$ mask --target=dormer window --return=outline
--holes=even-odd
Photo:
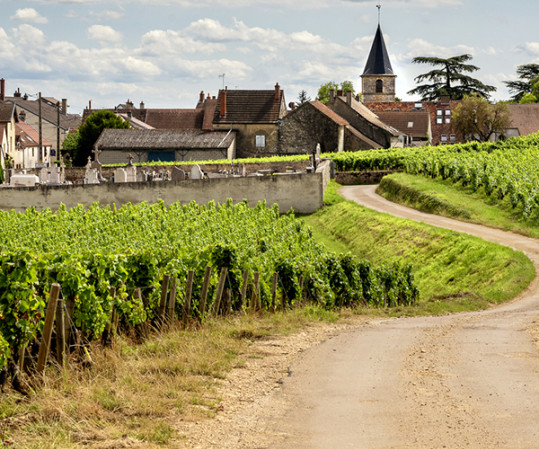
[[[377,79],[379,80],[376,80],[376,93],[383,93],[383,81],[381,79]]]

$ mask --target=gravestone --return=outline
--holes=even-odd
[[[171,175],[171,180],[174,181],[184,181],[186,177],[185,172],[185,171],[176,167],[173,167]]]
[[[124,168],[117,168],[114,172],[114,182],[117,183],[123,183],[128,182],[127,179],[127,174]]]
[[[57,185],[62,183],[62,170],[55,164],[51,165],[53,166],[40,169],[39,174],[40,184],[50,184]]]
[[[84,180],[84,184],[99,184],[99,173],[97,169],[87,169],[85,173]]]
[[[204,172],[203,172],[198,164],[196,164],[192,167],[190,175],[190,179],[203,179],[204,177]]]

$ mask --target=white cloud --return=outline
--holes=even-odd
[[[188,34],[180,31],[164,30],[153,30],[143,35],[141,39],[141,47],[139,51],[141,54],[158,56],[173,55],[178,55],[182,53],[202,53],[209,54],[218,51],[223,51],[227,48],[222,44],[210,42],[204,42],[196,40]]]
[[[457,45],[449,47],[439,46],[422,39],[413,39],[408,45],[409,51],[405,57],[411,59],[418,56],[435,56],[443,58],[447,58],[464,54],[474,54],[478,51],[472,47],[465,45]]]
[[[42,46],[45,42],[45,36],[43,32],[39,29],[31,25],[27,24],[23,24],[18,27],[13,29],[12,30],[14,36],[18,41],[19,45],[25,46],[32,47],[32,48]]]
[[[529,53],[534,56],[539,56],[539,42],[526,42],[524,45],[524,49]]]
[[[117,44],[121,42],[123,38],[122,34],[113,29],[112,27],[103,25],[93,25],[88,28],[88,36],[92,39],[96,40],[102,44],[109,43],[115,43]]]
[[[31,8],[24,8],[16,10],[16,13],[10,18],[13,20],[43,24],[48,22],[47,18],[40,15],[35,9]]]

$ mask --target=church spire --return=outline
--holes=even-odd
[[[380,24],[379,23],[375,36],[367,61],[363,75],[384,74],[393,74],[393,71],[382,33]]]
[[[377,6],[378,10],[378,26],[380,26],[381,20],[380,21],[381,17],[381,2],[379,1]]]

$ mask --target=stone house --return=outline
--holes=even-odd
[[[344,118],[319,101],[313,101],[305,103],[288,113],[283,119],[279,128],[279,154],[299,154],[312,153],[320,143],[321,152],[330,152],[353,151],[380,148],[379,144],[361,133]]]
[[[376,144],[370,148],[387,148],[402,147],[405,141],[403,133],[385,123],[374,113],[348,91],[345,97],[338,92],[337,96],[333,90],[330,93],[330,98],[326,106],[340,116],[349,122],[350,126],[366,138]],[[353,147],[350,151],[354,151]]]
[[[14,104],[0,102],[0,135],[1,140],[0,144],[1,150],[1,160],[2,166],[5,170],[8,157],[14,160],[16,155],[16,143],[15,139],[16,133],[16,125],[19,121],[16,112]]]
[[[428,112],[430,117],[431,127],[431,133],[430,138],[432,145],[459,143],[452,127],[452,112],[462,101],[454,101],[449,99],[449,97],[442,97],[440,100],[423,102],[419,101],[415,102],[407,101],[403,102],[379,103],[364,103],[365,106],[377,114],[383,112]]]
[[[206,131],[194,129],[178,130],[151,129],[147,130],[137,129],[104,129],[94,146],[99,152],[99,161],[103,164],[120,164],[127,163],[130,155],[132,155],[135,163],[153,162],[157,161],[168,162],[178,161],[232,159],[235,157],[236,145],[236,137],[235,132],[225,131]]]
[[[22,95],[19,88],[11,97],[6,96],[5,82],[2,78],[0,81],[0,102],[8,103],[16,106],[17,115],[21,115],[22,121],[28,124],[35,130],[39,130],[40,116],[40,108],[41,110],[41,117],[42,139],[46,140],[52,145],[51,154],[52,158],[56,159],[58,144],[61,146],[70,130],[78,128],[81,122],[81,117],[76,114],[69,114],[67,99],[62,99],[62,102],[50,97],[41,97],[41,104],[39,98],[31,98],[26,94]]]
[[[506,130],[504,134],[506,138],[521,136],[525,136],[531,134],[539,132],[539,103],[534,103],[530,104],[508,104],[511,122],[511,126]]]
[[[16,134],[15,138],[16,150],[13,154],[13,168],[28,169],[37,168],[40,166],[49,166],[51,163],[51,158],[52,144],[42,137],[41,148],[42,154],[40,154],[40,150],[39,133],[27,123],[20,121],[16,124]]]
[[[384,112],[378,112],[377,115],[382,122],[398,130],[404,135],[406,136],[406,146],[419,146],[430,145],[432,133],[430,115],[427,111],[386,111]]]
[[[284,94],[277,82],[273,90],[230,90],[226,88],[219,91],[213,122],[213,130],[234,130],[237,134],[237,157],[262,157],[274,155],[279,152],[279,125],[286,113],[286,106]]]

